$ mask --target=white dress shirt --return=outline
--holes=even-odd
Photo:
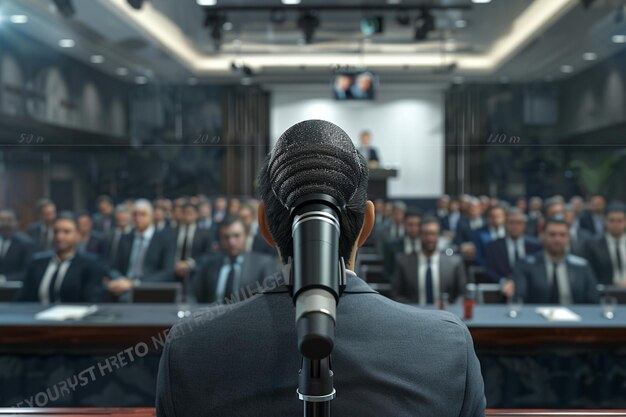
[[[626,280],[626,235],[622,235],[617,241],[614,237],[607,233],[605,236],[607,242],[609,253],[611,259],[613,272],[613,283],[617,284]],[[621,274],[618,268],[616,253],[616,245],[619,247],[622,269]]]
[[[187,229],[186,258],[187,259],[191,258],[191,252],[196,229],[196,224],[186,225],[180,224],[177,240],[176,261],[180,260],[182,255],[182,251],[185,237],[185,232]]]
[[[421,242],[419,238],[412,239],[408,236],[404,236],[404,254],[409,255],[414,251],[417,253],[421,250]]]
[[[524,237],[519,237],[516,241],[509,237],[506,237],[505,241],[506,241],[507,250],[509,262],[509,264],[512,268],[516,263],[515,256],[515,248],[517,247],[518,256],[518,260],[525,257],[525,252]]]
[[[557,262],[557,276],[559,288],[559,294],[560,304],[564,304],[567,305],[572,303],[571,291],[570,286],[565,259],[565,255]],[[553,272],[553,261],[548,254],[544,252],[544,257],[546,265],[546,269],[548,284],[548,288],[552,288]]]
[[[49,289],[51,280],[56,269],[59,268],[56,281],[54,287],[56,301],[61,301],[59,293],[62,284],[67,271],[76,253],[72,253],[63,260],[61,260],[56,254],[51,259],[46,269],[40,284],[38,292],[40,302],[43,304],[50,304],[50,298]]]
[[[155,225],[151,225],[142,233],[135,230],[135,235],[133,241],[133,245],[131,250],[130,261],[128,266],[127,277],[131,279],[141,279],[141,275],[143,275],[143,265],[137,266],[134,264],[138,261],[142,262],[145,258],[145,253],[155,232]],[[140,271],[139,276],[134,276],[134,272]],[[143,258],[138,260],[138,258],[143,251]]]
[[[426,275],[428,264],[428,259],[420,250],[418,257],[418,289],[419,297],[418,302],[422,305],[427,305],[426,282]],[[433,297],[435,304],[440,298],[439,294],[440,290],[439,267],[439,254],[436,250],[431,257],[431,267],[433,286]]]
[[[492,239],[495,240],[499,238],[502,238],[506,236],[506,232],[504,226],[501,226],[496,228],[490,227],[489,228],[489,232]]]

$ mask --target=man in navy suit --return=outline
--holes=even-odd
[[[210,252],[212,241],[208,230],[200,228],[197,223],[198,217],[198,208],[190,203],[183,204],[183,215],[180,223],[173,231],[173,236],[176,240],[175,263],[175,275],[179,278],[184,278],[196,270],[199,260]]]
[[[367,162],[356,150],[349,136],[336,126],[325,121],[306,121],[293,126],[279,138],[259,173],[259,191],[262,201],[258,210],[259,226],[269,245],[276,246],[283,264],[294,254],[289,209],[282,203],[303,193],[327,192],[342,200],[338,255],[346,261],[346,284],[337,307],[337,324],[332,361],[337,397],[332,403],[333,414],[339,416],[484,416],[486,403],[480,367],[468,329],[456,315],[436,310],[423,310],[395,302],[375,292],[353,272],[358,248],[365,242],[374,225],[374,204],[367,199]],[[185,320],[173,328],[161,356],[157,385],[156,413],[158,417],[225,416],[292,416],[302,414],[303,406],[297,397],[298,375],[302,358],[297,346],[294,304],[287,285],[269,287],[264,285],[258,295],[226,307],[224,313],[210,319]],[[282,175],[274,175],[278,166]]]
[[[604,228],[605,224],[604,219],[605,215],[606,201],[604,197],[600,195],[595,195],[590,200],[590,210],[583,213],[580,218],[579,222],[580,228],[588,230],[591,233],[596,236],[600,236],[604,235]]]
[[[487,216],[487,226],[481,229],[475,230],[472,235],[472,239],[476,250],[475,260],[477,264],[484,265],[485,257],[486,245],[493,240],[504,238],[506,234],[505,223],[506,216],[504,207],[500,206],[494,206],[489,208]]]
[[[554,217],[547,220],[544,226],[543,245],[543,251],[527,257],[517,262],[513,273],[514,277],[514,293],[523,299],[525,303],[565,304],[596,304],[599,299],[596,278],[588,262],[583,258],[567,253],[566,249],[570,238],[567,222],[561,217]]]
[[[174,281],[174,263],[175,241],[168,230],[157,232],[153,224],[152,205],[148,200],[140,199],[134,203],[133,216],[135,228],[132,232],[121,237],[118,250],[117,256],[110,274],[111,280],[107,280],[107,288],[115,295],[127,294],[131,287],[139,285],[142,281],[153,282],[163,282]]]
[[[36,205],[39,218],[39,220],[28,227],[27,233],[36,243],[36,250],[47,250],[53,248],[53,224],[56,217],[56,205],[51,200],[44,198],[38,201]]]
[[[0,212],[0,285],[6,281],[22,281],[24,276],[25,271],[35,246],[35,242],[27,235],[17,230],[17,214],[12,210],[3,208]]]
[[[507,209],[505,226],[506,230],[506,237],[494,240],[486,244],[485,249],[485,263],[487,275],[494,283],[502,283],[513,279],[512,272],[515,265],[519,260],[525,257],[541,250],[541,244],[534,238],[524,235],[526,228],[526,216],[518,207]]]
[[[78,246],[78,250],[81,251],[91,253],[103,260],[106,259],[107,251],[107,243],[105,235],[103,233],[93,229],[93,223],[91,218],[88,213],[82,213],[78,215],[78,220],[80,239]]]
[[[53,223],[54,237],[53,242],[55,250],[36,253],[28,264],[22,287],[15,298],[19,301],[40,302],[44,304],[49,304],[62,302],[73,303],[101,302],[104,291],[102,281],[106,271],[102,263],[94,255],[77,251],[77,244],[80,238],[77,221],[71,213],[60,213]]]
[[[606,222],[606,234],[591,239],[586,242],[583,251],[583,255],[590,263],[594,271],[599,282],[606,285],[612,285],[622,287],[626,287],[626,208],[624,204],[620,202],[613,202],[607,207]]]

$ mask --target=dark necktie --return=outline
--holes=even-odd
[[[558,264],[557,263],[553,263],[553,275],[551,291],[550,302],[556,304],[560,304],[560,294],[559,283],[557,273]]]
[[[519,258],[518,242],[514,242],[514,265],[518,262]]]
[[[185,228],[185,230],[183,238],[183,242],[181,252],[181,261],[187,259],[187,254],[186,256],[187,250],[187,243],[189,231],[189,226],[184,226]]]
[[[48,293],[49,302],[52,303],[56,302],[56,288],[55,290],[57,280],[62,262],[57,264],[49,284]]]
[[[428,263],[427,266],[425,278],[426,296],[426,304],[434,304],[434,295],[433,280],[431,264],[431,259],[430,257],[426,259]]]
[[[236,271],[235,267],[236,263],[236,258],[234,259],[230,259],[230,267],[231,267],[228,275],[225,287],[224,294],[225,297],[230,297],[232,293],[233,295],[234,289],[234,284]]]
[[[620,274],[620,277],[623,270],[623,265],[621,257],[620,245],[620,241],[617,239],[615,239],[615,252],[617,268]]]

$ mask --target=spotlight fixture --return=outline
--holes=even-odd
[[[204,22],[204,26],[210,28],[210,36],[213,41],[215,49],[220,50],[223,37],[223,27],[227,20],[225,16],[214,11],[207,11]]]
[[[414,39],[417,41],[421,41],[426,40],[428,35],[431,31],[435,30],[435,21],[433,16],[428,9],[425,8],[420,11],[420,15],[416,18],[415,23],[415,32]]]
[[[297,22],[297,26],[302,30],[306,44],[312,43],[315,31],[320,25],[320,21],[315,11],[305,11],[299,18]]]
[[[128,4],[133,8],[137,10],[139,10],[142,8],[144,0],[127,0]]]
[[[60,14],[65,17],[72,17],[75,13],[75,9],[71,0],[53,0],[53,3]]]

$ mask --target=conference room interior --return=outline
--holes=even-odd
[[[590,410],[626,409],[626,114],[626,2],[619,0],[48,0],[2,0],[0,10],[0,408],[154,407],[158,366],[168,329],[176,323],[229,314],[226,309],[285,283],[282,258],[262,234],[258,173],[281,134],[297,123],[315,118],[332,122],[344,130],[368,164],[368,197],[375,205],[376,224],[349,269],[385,297],[422,309],[444,309],[463,319],[472,336],[484,380],[488,414],[501,409]]]

